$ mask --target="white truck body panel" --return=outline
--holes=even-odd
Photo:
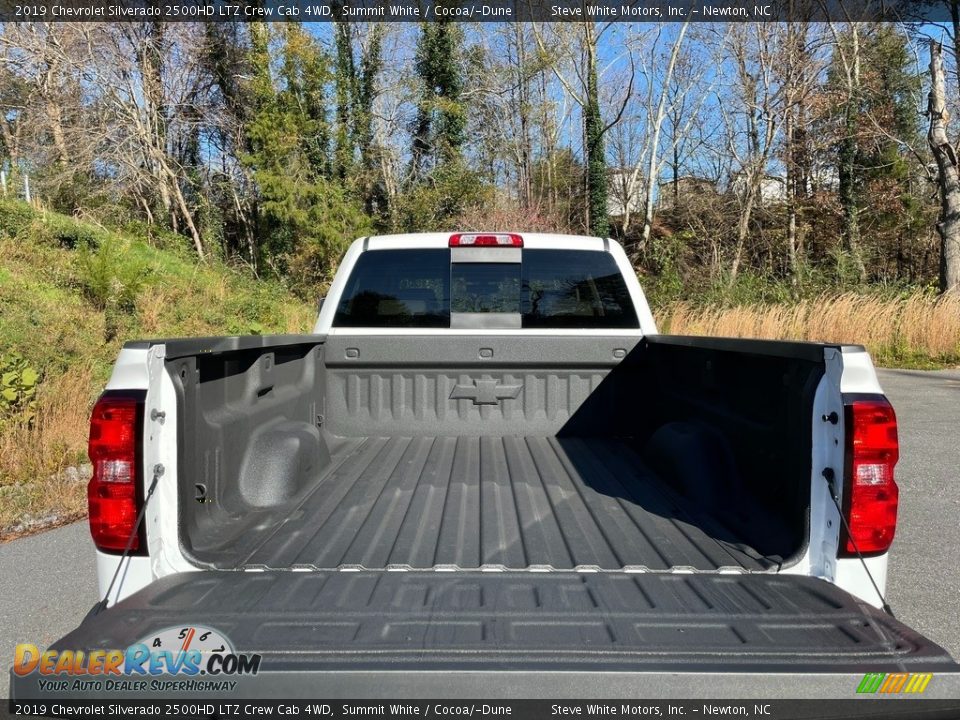
[[[108,599],[111,605],[160,578],[179,572],[201,570],[185,559],[180,546],[178,524],[177,407],[173,384],[164,367],[166,348],[161,344],[147,348],[125,348],[120,354],[107,388],[111,390],[134,389],[147,390],[143,466],[144,483],[148,486],[158,465],[164,468],[145,515],[148,556],[127,558]],[[882,604],[859,559],[836,559],[841,521],[821,471],[825,467],[843,468],[843,423],[820,422],[820,415],[842,404],[841,393],[882,393],[869,355],[862,351],[825,350],[826,372],[816,392],[812,452],[810,534],[807,548],[801,560],[783,572],[824,578],[877,607]],[[444,334],[550,335],[569,336],[602,334],[631,336],[656,334],[655,323],[642,290],[623,249],[617,243],[596,238],[533,234],[523,234],[525,248],[610,250],[625,279],[639,319],[640,330],[469,330],[382,328],[348,328],[351,335]],[[336,335],[338,331],[332,324],[336,308],[352,270],[364,249],[442,248],[448,245],[449,233],[424,233],[412,235],[386,236],[355,240],[345,255],[313,330],[317,335]],[[118,568],[119,557],[97,551],[97,568],[101,598]],[[882,593],[886,584],[887,554],[866,559],[866,564]],[[162,414],[154,420],[150,415],[154,409]]]

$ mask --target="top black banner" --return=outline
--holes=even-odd
[[[138,21],[283,22],[287,21],[310,22],[354,21],[373,22],[425,22],[442,21],[487,22],[540,21],[573,22],[595,21],[600,22],[819,22],[825,21],[852,22],[898,21],[923,23],[950,21],[951,0],[753,0],[740,0],[264,0],[260,2],[217,0],[0,0],[0,21]]]

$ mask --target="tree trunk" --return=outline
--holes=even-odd
[[[2,147],[10,161],[11,167],[16,165],[19,160],[19,142],[17,137],[11,127],[11,122],[5,114],[0,113],[0,139],[2,139]]]
[[[839,197],[844,217],[844,229],[843,234],[844,248],[854,264],[860,283],[866,280],[866,271],[860,252],[860,240],[857,191],[855,186],[856,180],[856,157],[857,153],[856,126],[856,115],[853,101],[849,100],[845,113],[844,132],[839,151]]]
[[[679,189],[679,167],[680,169],[679,145],[675,142],[673,145],[672,154],[673,158],[672,167],[672,183],[673,203],[674,211],[679,205],[680,196]]]
[[[194,222],[192,215],[180,188],[175,175],[170,171],[170,182],[182,216],[192,239],[198,256],[201,261],[205,260],[205,254],[200,233]]]
[[[688,24],[686,21],[681,27],[672,48],[669,62],[665,73],[657,110],[653,125],[647,176],[644,210],[644,219],[640,244],[640,251],[646,250],[650,238],[654,209],[654,196],[656,189],[660,166],[658,160],[660,136],[665,114],[668,90],[672,81],[674,69]]]
[[[530,82],[526,51],[527,39],[525,35],[525,26],[521,23],[514,23],[514,28],[516,48],[517,97],[518,105],[517,110],[520,134],[519,143],[518,196],[522,207],[527,208],[533,206],[532,185],[532,159],[533,155],[530,131],[531,124],[530,117],[531,108],[530,89]]]
[[[960,2],[957,0],[950,0],[950,7],[953,35],[954,50],[956,62],[960,62]],[[957,74],[957,80],[959,86],[960,84],[960,66],[954,69]]]
[[[152,211],[149,204],[146,199],[139,192],[136,195],[137,200],[144,210],[145,214],[147,218],[147,224],[152,226],[154,223],[154,219]]]
[[[860,251],[860,239],[858,209],[858,199],[856,189],[856,160],[859,148],[856,134],[859,109],[860,81],[860,60],[859,33],[856,23],[851,23],[852,59],[848,73],[848,82],[843,133],[839,153],[839,197],[844,215],[844,230],[843,237],[846,251],[853,262],[860,282],[866,281],[866,271]]]
[[[798,272],[797,243],[797,171],[794,159],[795,148],[794,141],[794,109],[788,104],[785,117],[785,141],[786,173],[787,247],[790,277],[792,283],[796,285]]]
[[[382,43],[385,25],[373,24],[371,29],[367,49],[362,53],[358,90],[356,123],[361,165],[363,171],[362,190],[365,208],[368,216],[386,212],[387,198],[383,192],[377,157],[383,153],[382,145],[374,142],[373,106],[377,93],[378,76],[382,69]]]
[[[56,152],[56,162],[63,168],[71,169],[71,160],[63,128],[61,105],[51,99],[48,99],[45,107],[47,116],[50,126],[51,134]]]
[[[730,288],[735,284],[749,232],[750,223],[754,204],[759,191],[759,184],[762,177],[762,170],[752,170],[748,177],[745,190],[746,194],[743,199],[737,229],[737,242],[733,259],[731,265],[729,279]]]
[[[799,33],[795,23],[787,23],[787,62],[784,119],[784,152],[786,176],[787,251],[791,282],[796,285],[798,272],[797,241],[797,186],[796,109],[795,104],[802,93],[800,78],[800,61],[802,37]],[[793,20],[794,7],[792,1],[789,5],[789,19]]]
[[[949,116],[946,106],[942,46],[934,40],[930,40],[930,57],[931,88],[928,100],[928,112],[930,120],[928,140],[938,167],[938,181],[941,199],[941,215],[937,228],[941,241],[940,274],[940,292],[960,291],[960,174],[955,149],[947,134]]]
[[[175,222],[178,211],[187,228],[200,261],[206,259],[201,236],[192,216],[190,209],[179,185],[178,174],[171,168],[161,150],[155,147],[156,161],[161,173],[161,188],[166,187],[166,190],[175,202],[177,207],[170,207],[171,218]]]
[[[351,129],[355,120],[355,88],[357,81],[353,53],[350,24],[342,21],[336,21],[334,25],[335,47],[335,95],[336,99],[335,112],[337,123],[334,156],[334,171],[336,176],[342,180],[346,179],[351,169],[354,149],[352,141],[355,136]]]
[[[251,265],[255,275],[259,269],[259,256],[254,229],[249,217],[245,211],[235,185],[231,183],[231,189],[237,215],[244,233],[244,238]]]

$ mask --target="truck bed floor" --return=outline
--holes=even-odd
[[[401,566],[416,569],[451,567],[462,569],[497,566],[508,569],[641,568],[658,571],[682,566],[706,571],[729,567],[757,570],[771,569],[782,559],[762,557],[719,518],[693,500],[679,496],[650,470],[625,441],[597,438],[519,437],[380,437],[357,440],[339,452],[314,491],[280,526],[271,529],[235,567],[335,569],[352,566],[373,569]]]

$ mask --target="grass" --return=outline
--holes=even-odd
[[[103,387],[124,341],[140,338],[264,333],[309,332],[316,308],[297,299],[275,282],[254,279],[248,272],[216,261],[198,263],[185,242],[179,247],[168,239],[158,248],[142,236],[114,232],[53,213],[37,211],[24,203],[0,201],[0,357],[16,353],[41,375],[31,419],[10,413],[0,419],[0,539],[39,525],[84,515],[86,479],[73,470],[85,462],[89,409]]]
[[[660,330],[664,333],[860,344],[865,345],[878,365],[927,369],[960,365],[960,295],[938,296],[917,292],[903,297],[880,297],[850,293],[827,294],[793,303],[736,305],[731,307],[712,307],[683,302],[672,303],[655,313]]]
[[[90,366],[78,366],[49,381],[41,397],[36,414],[31,423],[13,422],[0,434],[0,521],[6,533],[27,530],[34,524],[45,525],[82,517],[86,512],[85,479],[81,473],[67,473],[65,469],[82,464],[87,437],[88,409],[94,386]]]

